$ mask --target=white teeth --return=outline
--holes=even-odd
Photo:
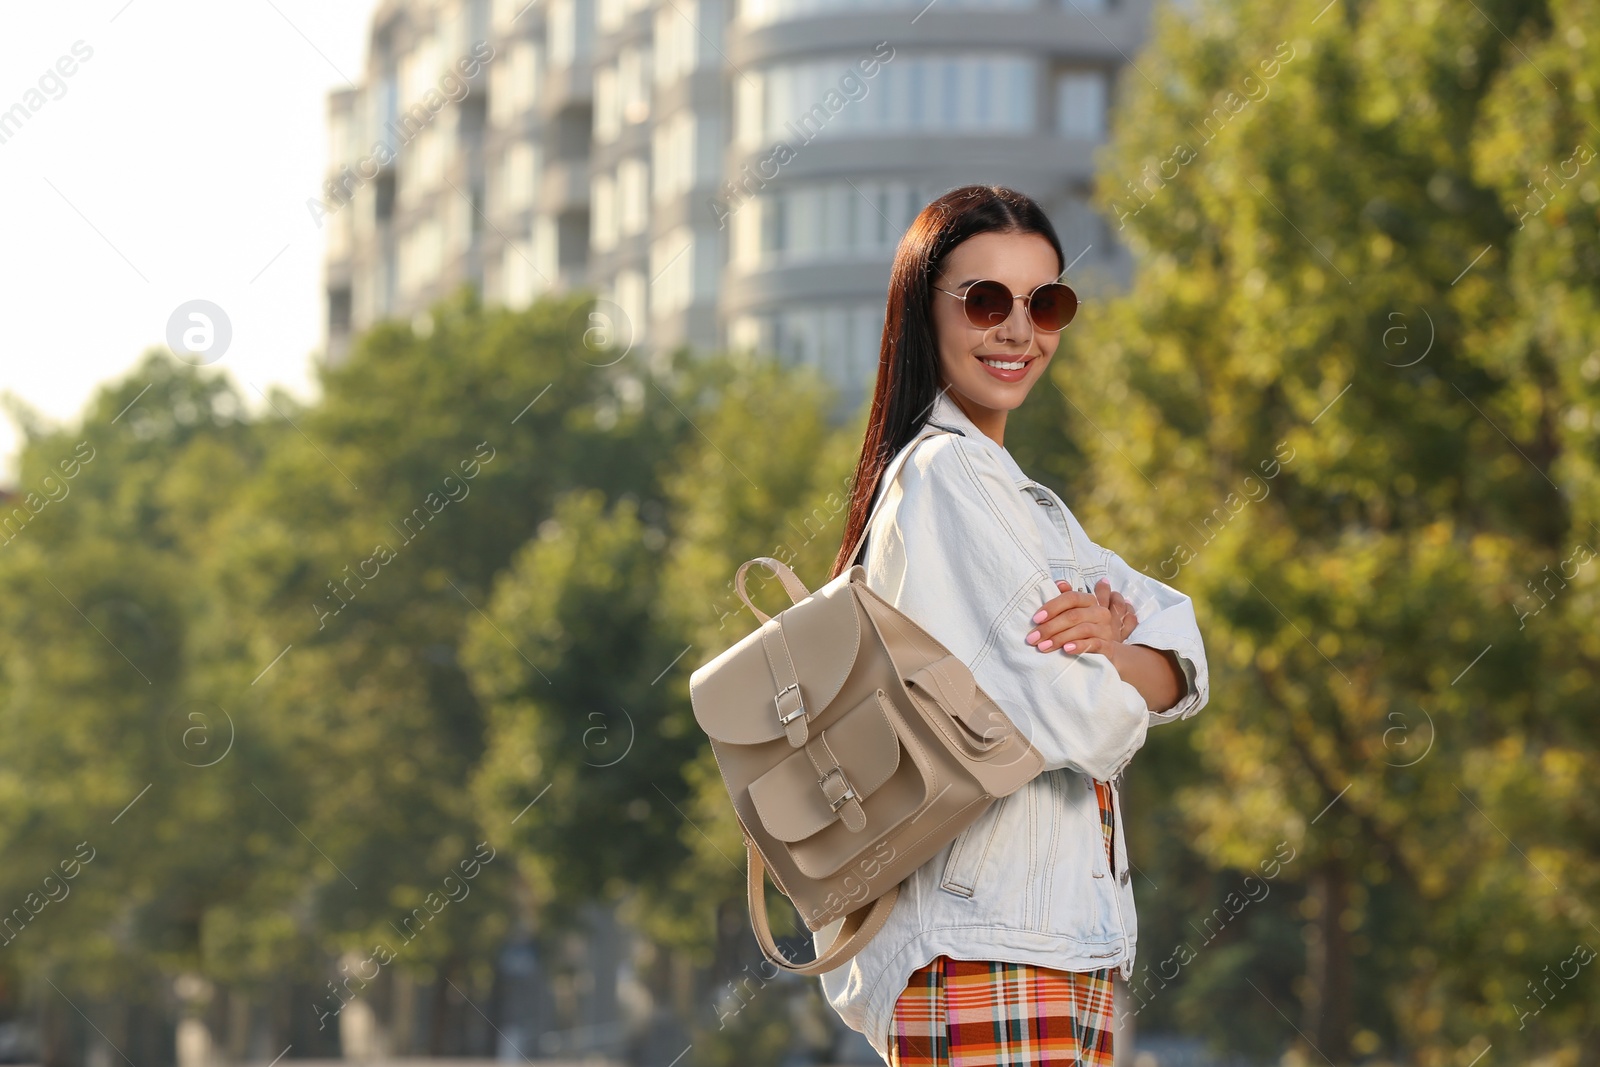
[[[1026,365],[1025,361],[1011,362],[979,357],[982,362],[989,366],[999,369],[1011,370],[1022,369]]]

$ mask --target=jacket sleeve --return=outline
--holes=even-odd
[[[1118,775],[1144,742],[1150,720],[1143,696],[1100,654],[1041,653],[1025,642],[1035,612],[1059,592],[1050,575],[1047,546],[1003,464],[980,444],[949,433],[919,443],[896,480],[884,493],[880,512],[874,521],[865,562],[868,586],[924,628],[971,668],[976,681],[1042,755],[1046,769],[1069,768],[1105,781]]]
[[[1186,679],[1186,692],[1173,707],[1164,712],[1148,712],[1150,725],[1188,718],[1205,706],[1209,698],[1209,679],[1207,661],[1191,598],[1168,585],[1135,569],[1114,552],[1095,544],[1069,510],[1066,514],[1076,541],[1087,549],[1083,557],[1088,565],[1099,563],[1104,567],[1112,589],[1122,594],[1132,606],[1140,621],[1124,642],[1175,652]]]

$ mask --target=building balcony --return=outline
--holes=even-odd
[[[734,146],[728,149],[726,179],[744,196],[767,187],[799,181],[876,174],[891,176],[936,172],[982,171],[1037,172],[1053,175],[1058,180],[1088,180],[1094,174],[1093,155],[1101,143],[1098,139],[1069,138],[1045,131],[994,136],[964,134],[943,136],[919,130],[908,130],[898,137],[891,131],[879,131],[870,136],[821,136],[807,145],[797,138],[786,142],[795,154],[779,168],[771,145],[753,149]]]
[[[1100,12],[1073,7],[1001,8],[936,8],[909,26],[904,10],[831,10],[753,26],[737,20],[728,26],[726,52],[729,63],[738,68],[816,53],[870,54],[872,47],[862,42],[889,41],[897,51],[953,50],[964,51],[983,49],[1112,63],[1135,51],[1143,41],[1148,9],[1143,3],[1127,3]]]

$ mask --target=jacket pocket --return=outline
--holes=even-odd
[[[1093,780],[1082,774],[1063,772],[1055,774],[1057,790],[1050,799],[1056,810],[1052,814],[1058,835],[1054,855],[1043,879],[1048,902],[1040,929],[1047,933],[1068,935],[1084,944],[1083,952],[1090,960],[1109,960],[1121,955],[1125,942],[1121,907],[1106,843]]]
[[[995,837],[1002,810],[1015,794],[997,799],[979,818],[960,833],[954,841],[941,877],[940,888],[959,896],[971,898]]]

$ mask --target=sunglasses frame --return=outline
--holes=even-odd
[[[1064,281],[1056,280],[1041,284],[1026,294],[1012,294],[1008,286],[993,279],[976,279],[969,283],[963,292],[958,293],[932,286],[937,291],[956,297],[961,301],[963,312],[969,324],[975,328],[987,330],[992,329],[1005,321],[986,326],[974,321],[967,300],[967,294],[976,286],[987,282],[999,286],[1009,294],[1013,302],[1020,299],[1024,302],[1025,314],[1034,331],[1049,333],[1059,333],[1065,330],[1071,323],[1081,305],[1081,300],[1075,290]],[[1060,285],[1072,295],[1074,303],[1073,313],[1066,323],[1054,330],[1046,329],[1038,324],[1033,315],[1031,305],[1034,295],[1041,289],[1050,285]]]

